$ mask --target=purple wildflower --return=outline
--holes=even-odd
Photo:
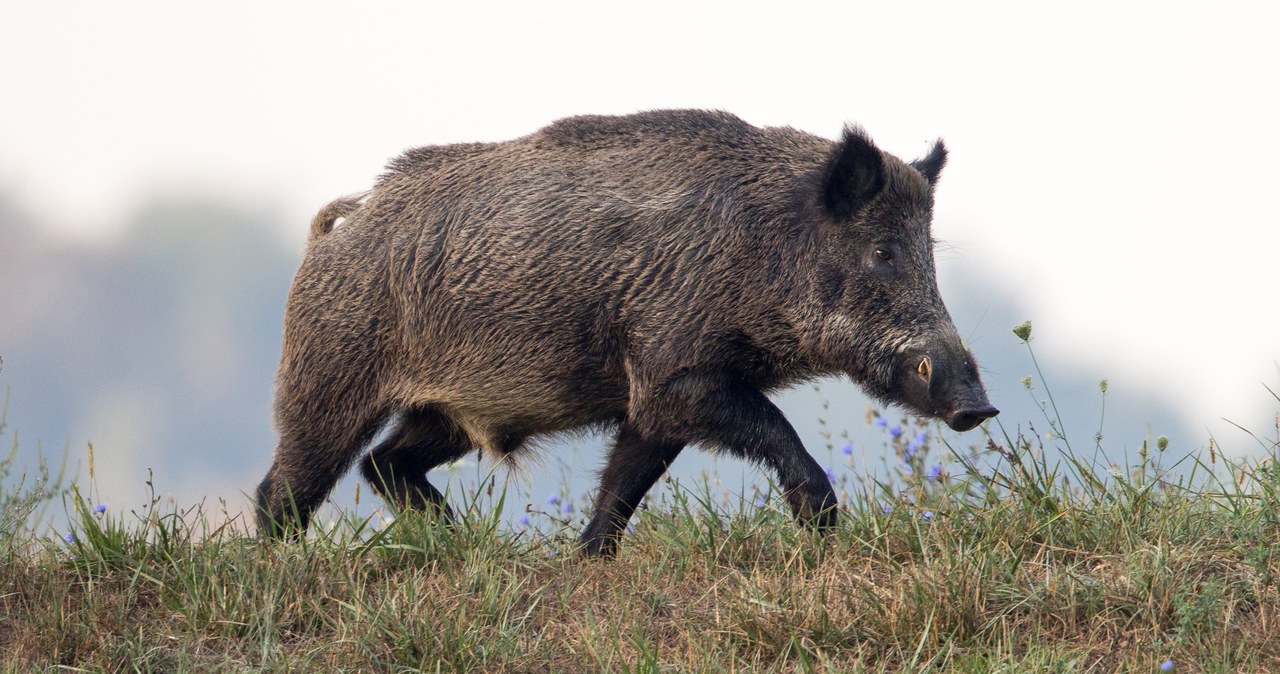
[[[574,512],[574,507],[572,502],[565,502],[561,509],[562,514],[570,514]]]
[[[522,526],[530,526],[530,516],[526,513],[519,518],[518,523]]]
[[[908,457],[912,456],[923,447],[926,438],[925,434],[922,430],[907,445],[905,452]]]
[[[935,464],[930,467],[927,473],[928,479],[936,481],[940,478],[942,472],[942,468],[940,464]]]
[[[94,507],[93,512],[96,514],[101,514],[105,513],[107,509],[107,505],[104,503],[99,503]]]
[[[1174,663],[1171,659],[1167,659],[1161,663],[1159,667],[1161,671],[1166,671],[1164,672],[1172,671],[1174,667]]]
[[[846,456],[850,456],[853,452],[853,448],[850,443],[846,443],[841,449],[841,453]]]
[[[831,467],[825,467],[824,470],[825,473],[829,482],[836,482],[836,475]]]
[[[931,521],[934,515],[932,511],[924,511],[922,514],[922,518],[926,521]]]
[[[901,426],[893,426],[889,431],[890,436],[896,439],[900,437],[903,432]]]
[[[879,416],[874,423],[875,426],[879,428],[885,428],[888,422],[886,418],[882,416]]]
[[[550,506],[555,506],[560,505],[561,501],[559,494],[553,493],[546,498],[546,504]]]
[[[67,532],[63,537],[64,541],[69,545],[74,543],[76,539],[74,532]]]
[[[884,514],[888,514],[892,513],[893,507],[890,503],[882,504],[882,510]]]
[[[767,503],[766,499],[762,496],[757,496],[754,501],[754,507],[761,508],[765,507]]]

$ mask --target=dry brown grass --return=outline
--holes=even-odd
[[[1183,671],[1280,671],[1280,599],[1275,585],[1277,528],[1260,499],[1239,497],[1242,510],[1169,488],[1147,515],[1133,520],[1125,503],[1087,507],[1079,502],[1050,517],[1009,495],[982,505],[956,500],[927,520],[903,503],[888,513],[862,508],[847,511],[839,531],[816,538],[771,508],[729,515],[704,513],[682,500],[668,512],[647,512],[612,562],[576,556],[567,533],[542,537],[515,534],[486,514],[458,529],[409,515],[380,535],[349,528],[319,534],[303,544],[262,545],[235,527],[200,533],[196,512],[168,520],[168,543],[158,542],[155,525],[83,515],[76,545],[34,544],[10,553],[0,573],[0,651],[10,672],[67,667],[114,671],[510,671],[515,672],[654,671],[1152,671],[1168,657]]]

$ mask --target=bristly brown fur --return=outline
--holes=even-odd
[[[960,429],[993,412],[936,290],[930,233],[931,187],[945,155],[931,154],[920,170],[878,150],[865,133],[850,128],[838,143],[788,128],[757,128],[728,113],[685,110],[569,118],[514,141],[417,148],[393,160],[370,193],[326,205],[313,221],[310,246],[290,290],[274,409],[280,440],[274,464],[259,487],[260,525],[267,536],[298,530],[384,424],[395,421],[389,435],[362,458],[361,473],[398,507],[447,508],[425,472],[478,448],[505,456],[519,451],[530,438],[591,426],[613,427],[616,434],[584,543],[590,553],[608,553],[639,500],[686,444],[719,447],[774,470],[798,518],[821,526],[834,520],[835,493],[767,393],[817,376],[844,372],[874,395],[944,418]],[[930,381],[919,381],[920,353],[931,358]]]

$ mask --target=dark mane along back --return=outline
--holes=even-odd
[[[556,121],[535,134],[538,138],[557,145],[589,146],[607,144],[627,144],[628,139],[645,139],[651,141],[656,138],[685,139],[712,137],[717,139],[753,132],[754,128],[738,117],[727,112],[698,110],[663,110],[642,112],[624,116],[585,115],[566,118]]]
[[[494,147],[495,143],[482,143],[476,142],[445,145],[422,146],[408,150],[389,161],[385,171],[378,179],[377,185],[381,185],[399,175],[433,171],[479,155]]]

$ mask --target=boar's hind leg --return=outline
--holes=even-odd
[[[361,473],[383,499],[401,510],[439,508],[447,518],[451,515],[443,495],[427,481],[426,473],[433,468],[463,456],[472,449],[469,439],[449,417],[433,409],[425,408],[406,411],[396,428],[388,438],[373,449],[364,459],[361,466]]]
[[[775,472],[786,499],[797,521],[823,529],[835,524],[837,500],[827,475],[805,449],[797,434],[779,409],[762,392],[730,378],[689,374],[671,382],[666,388],[668,395],[666,414],[675,422],[673,430],[690,442],[724,450],[770,468]]]
[[[665,442],[644,436],[630,423],[623,424],[609,453],[606,467],[603,471],[592,518],[581,539],[585,554],[593,556],[612,556],[616,551],[617,539],[645,494],[659,478],[683,448],[683,442]]]
[[[257,489],[258,531],[267,538],[294,537],[305,531],[312,513],[323,501],[382,423],[380,415],[354,431],[333,432],[321,426],[300,423],[282,424],[280,444],[273,464]]]

